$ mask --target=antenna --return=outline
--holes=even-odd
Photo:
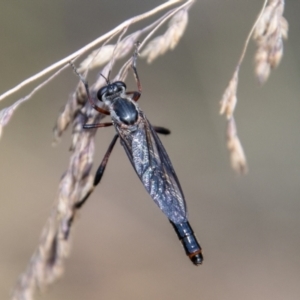
[[[110,84],[110,79],[109,81],[110,72],[112,71],[109,71],[108,77],[105,77],[102,73],[98,74],[103,77],[106,81],[107,84]]]

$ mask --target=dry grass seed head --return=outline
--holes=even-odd
[[[75,92],[69,95],[69,100],[68,98],[67,102],[60,113],[53,130],[53,145],[57,145],[55,144],[59,142],[59,140],[63,133],[67,128],[70,123],[75,117],[86,102],[86,93],[84,87],[80,82],[77,87]]]
[[[93,177],[89,174],[92,167],[94,153],[95,149],[94,144],[94,137],[97,130],[82,130],[82,118],[84,114],[88,116],[91,122],[97,123],[102,116],[97,113],[86,101],[86,94],[81,81],[77,87],[76,92],[72,94],[58,119],[54,132],[56,138],[62,134],[66,129],[69,123],[73,120],[72,149],[72,154],[70,160],[69,168],[62,177],[59,185],[58,196],[51,215],[43,231],[38,248],[32,257],[26,271],[20,278],[14,290],[12,299],[33,299],[34,290],[42,290],[58,278],[63,273],[64,261],[68,254],[70,245],[69,240],[69,235],[71,227],[76,211],[74,204],[85,195],[92,185]],[[81,108],[82,112],[79,112]]]
[[[150,63],[159,56],[164,54],[170,49],[174,49],[178,43],[184,32],[186,28],[188,21],[188,9],[182,9],[175,14],[171,19],[168,24],[168,28],[164,34],[157,37],[150,41],[143,51],[141,52],[140,57],[147,57],[147,62]]]
[[[237,102],[237,98],[236,94],[237,92],[238,78],[239,68],[237,68],[233,75],[233,76],[228,85],[224,93],[220,102],[220,107],[221,105],[220,112],[222,116],[225,112],[227,119],[228,119],[232,118],[235,108]]]
[[[271,69],[277,67],[281,60],[283,53],[283,39],[286,39],[288,34],[288,23],[283,16],[284,8],[284,4],[285,4],[283,0],[270,0],[261,17],[254,31],[253,36],[258,48],[255,57],[255,73],[260,83],[264,83],[268,79]]]
[[[237,134],[235,122],[233,117],[228,120],[227,127],[227,145],[228,149],[230,152],[231,165],[233,169],[239,173],[246,173],[248,169],[247,167],[247,163],[245,154],[241,143],[239,138]]]
[[[115,60],[121,59],[128,55],[132,50],[135,43],[143,32],[143,30],[139,30],[127,36],[123,39],[118,42],[117,45],[113,44],[109,44],[105,45],[98,49],[92,52],[86,59],[82,61],[78,69],[80,73],[94,68],[99,67],[109,62],[112,58]]]
[[[247,163],[244,151],[240,141],[237,134],[236,125],[233,117],[228,120],[227,129],[227,146],[230,152],[231,164],[232,168],[237,172],[241,174],[245,174],[247,171]]]

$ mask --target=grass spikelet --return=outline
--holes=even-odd
[[[264,83],[268,79],[271,69],[277,67],[280,62],[283,55],[283,39],[286,39],[288,35],[288,24],[286,20],[283,16],[284,8],[284,4],[285,4],[283,0],[270,0],[266,8],[258,22],[253,34],[253,38],[257,45],[257,51],[255,57],[255,73],[260,83]]]
[[[229,84],[224,93],[221,101],[220,102],[220,113],[221,115],[225,114],[227,118],[228,119],[232,118],[235,108],[237,101],[237,96],[236,96],[238,81],[238,75],[239,69],[237,68],[233,75],[232,79],[230,80]]]
[[[230,152],[230,156],[231,164],[232,167],[236,172],[241,174],[245,174],[248,170],[247,163],[243,148],[239,138],[237,134],[237,131],[235,121],[233,117],[232,117],[228,120],[227,127],[227,146]]]
[[[281,60],[283,53],[283,39],[287,38],[288,32],[288,23],[283,16],[284,6],[284,0],[265,0],[260,13],[250,31],[246,40],[239,60],[234,73],[224,93],[220,102],[220,114],[225,114],[228,121],[227,131],[228,145],[231,155],[231,162],[233,169],[239,172],[245,173],[246,167],[246,158],[241,144],[236,134],[236,127],[233,116],[237,102],[237,93],[239,70],[244,59],[251,36],[257,45],[257,50],[255,56],[255,73],[260,83],[264,83],[268,78],[272,69],[278,66]]]
[[[186,28],[188,21],[188,16],[187,7],[177,12],[171,19],[168,25],[168,28],[164,34],[155,38],[149,42],[145,49],[141,52],[140,57],[147,57],[147,62],[150,63],[154,60],[159,56],[164,54],[170,49],[174,49],[178,43],[184,32]]]

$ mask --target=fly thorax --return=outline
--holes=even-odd
[[[114,101],[111,105],[111,110],[113,111],[116,118],[116,121],[118,121],[126,125],[134,125],[138,118],[138,111],[135,105],[130,101],[125,98],[116,98],[118,99],[114,99]]]
[[[101,101],[108,107],[112,107],[110,108],[113,109],[113,104],[116,99],[120,98],[121,92],[117,93],[109,95],[106,94],[101,97]]]

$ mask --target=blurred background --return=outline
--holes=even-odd
[[[240,75],[236,116],[238,131],[248,159],[249,173],[245,176],[238,176],[231,170],[225,136],[225,119],[219,115],[219,101],[231,77],[247,35],[264,1],[236,0],[217,1],[203,0],[196,2],[190,11],[188,28],[178,46],[149,65],[141,58],[137,64],[143,87],[143,94],[139,103],[153,124],[171,128],[172,135],[162,138],[182,185],[188,205],[190,221],[203,248],[205,260],[203,265],[196,268],[190,263],[166,218],[155,206],[139,181],[120,145],[115,148],[103,180],[82,210],[73,230],[72,248],[64,276],[40,299],[184,299],[257,299],[299,299],[300,255],[300,200],[300,138],[299,133],[300,91],[299,78],[300,72],[299,1],[287,1],[285,15],[290,25],[289,39],[285,44],[284,56],[279,68],[273,71],[268,82],[261,88],[253,75],[254,44],[250,45]],[[67,167],[69,158],[70,130],[66,132],[61,143],[55,148],[51,147],[53,127],[60,110],[78,82],[71,69],[67,69],[28,102],[19,108],[4,131],[0,144],[0,298],[6,300],[20,273],[24,271],[37,245],[41,231],[50,213],[60,178]],[[1,40],[0,55],[1,93],[56,61],[75,51],[130,17],[144,12],[158,5],[162,1],[78,1],[58,0],[49,2],[33,0],[29,1],[0,1],[0,34]],[[97,136],[97,150],[94,169],[99,164],[114,133],[114,128],[99,130]],[[36,85],[32,85],[1,103],[1,110],[27,93]],[[130,75],[127,85],[131,90],[136,88]],[[89,83],[95,79],[91,74]]]

